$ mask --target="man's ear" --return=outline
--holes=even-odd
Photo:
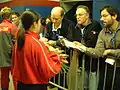
[[[111,17],[115,20],[117,19],[117,15],[115,13],[115,15]]]

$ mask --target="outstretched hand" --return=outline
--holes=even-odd
[[[79,50],[82,52],[86,52],[87,48],[86,46],[81,43],[80,43],[76,41],[73,42],[74,44],[77,48]]]

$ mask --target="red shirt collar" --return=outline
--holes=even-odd
[[[40,36],[36,33],[29,30],[26,30],[25,33],[30,35],[34,37],[35,38],[40,39]]]

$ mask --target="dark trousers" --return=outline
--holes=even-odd
[[[107,64],[107,71],[106,78],[105,89],[104,90],[111,90],[112,86],[113,75],[114,71],[114,66]],[[115,77],[113,90],[120,90],[120,67],[118,67],[117,66],[116,71]],[[103,90],[104,79],[105,77],[105,70],[101,71],[100,70],[99,82],[98,86],[98,90]]]
[[[26,84],[19,82],[18,81],[17,90],[47,90],[47,85],[45,84]]]

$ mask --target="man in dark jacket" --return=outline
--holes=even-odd
[[[64,18],[64,16],[65,12],[64,12],[63,8],[59,7],[54,7],[51,11],[51,22],[48,23],[46,29],[47,27],[47,32],[45,37],[48,39],[48,43],[53,46],[60,46],[60,48],[64,49],[66,48],[62,46],[59,40],[59,36],[62,36],[66,38],[71,41],[72,41],[72,31],[73,31],[75,26],[74,25],[72,22],[67,19]],[[63,76],[62,74],[60,78],[61,81],[60,82],[63,87]],[[69,49],[66,49],[66,53],[69,54]],[[67,85],[66,86],[67,88]]]
[[[72,40],[72,31],[74,28],[74,24],[70,21],[69,20],[64,18],[64,13],[65,13],[63,9],[64,8],[58,7],[54,7],[51,11],[51,22],[47,24],[47,30],[46,39],[47,37],[49,41],[50,39],[50,43],[53,44],[59,44],[55,41],[58,40],[58,36],[62,36],[68,39],[68,40]]]
[[[90,19],[90,12],[88,7],[83,5],[81,5],[77,7],[76,13],[77,25],[75,27],[75,31],[73,33],[73,40],[76,41],[80,42],[86,46],[89,47],[95,47],[97,41],[98,35],[101,29],[102,29],[101,26],[97,21],[93,20]],[[86,55],[85,58],[85,69],[87,77],[85,77],[87,80],[87,82],[85,79],[85,81],[88,88],[88,82],[89,82],[88,80],[87,78],[89,74],[89,70],[90,71],[94,72],[91,74],[95,74],[97,66],[97,60],[92,58],[92,65],[90,65],[91,59],[90,61],[90,57]],[[82,61],[82,57],[83,53],[80,52],[79,57],[79,59],[78,63],[79,61],[79,65],[81,68]],[[95,90],[93,88],[93,87],[92,85],[92,89],[90,89],[90,87],[89,88],[89,90]],[[90,83],[89,83],[89,87],[90,86]],[[90,67],[91,66],[93,67]]]

